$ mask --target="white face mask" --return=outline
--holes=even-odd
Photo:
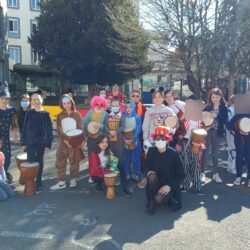
[[[156,139],[155,144],[158,149],[162,149],[166,148],[166,141],[164,140],[157,140]]]

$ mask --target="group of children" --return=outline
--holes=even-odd
[[[124,193],[130,195],[131,191],[127,182],[131,178],[140,184],[144,180],[145,187],[146,182],[141,173],[145,159],[145,155],[150,148],[166,146],[165,141],[157,140],[152,136],[158,127],[163,126],[166,117],[178,117],[178,126],[174,131],[170,131],[173,138],[169,145],[176,149],[182,159],[184,166],[185,177],[182,183],[182,192],[187,192],[193,185],[198,195],[202,195],[202,184],[205,180],[205,173],[210,148],[213,164],[213,180],[218,183],[223,182],[218,172],[218,153],[220,137],[224,136],[226,126],[229,149],[228,166],[229,173],[236,173],[235,185],[240,185],[242,172],[242,159],[245,158],[250,174],[250,135],[240,133],[234,123],[242,117],[250,117],[250,115],[234,115],[233,106],[226,107],[222,92],[217,88],[210,91],[208,103],[203,110],[210,112],[214,120],[213,124],[208,129],[206,142],[201,149],[199,154],[194,154],[191,149],[190,137],[193,129],[202,127],[202,121],[185,120],[182,115],[185,111],[185,103],[175,99],[171,91],[162,92],[156,91],[152,94],[153,106],[147,109],[140,101],[140,91],[134,90],[130,95],[130,99],[126,101],[116,87],[108,96],[105,89],[101,89],[98,96],[92,98],[89,111],[83,120],[77,111],[73,98],[67,94],[61,96],[59,105],[62,111],[57,117],[56,125],[57,131],[56,169],[58,182],[50,188],[54,190],[67,188],[66,177],[67,160],[70,164],[70,188],[76,187],[80,161],[84,159],[82,148],[87,142],[89,167],[89,174],[97,189],[102,189],[103,178],[105,174],[119,170],[120,179]],[[20,108],[17,112],[7,104],[9,96],[8,86],[2,85],[0,91],[0,138],[2,142],[0,158],[0,200],[11,195],[11,189],[6,188],[7,182],[12,182],[12,177],[8,170],[11,158],[10,135],[12,129],[14,141],[16,138],[16,132],[19,127],[22,149],[27,152],[28,162],[39,162],[39,171],[36,181],[37,192],[43,190],[42,179],[44,154],[51,148],[53,138],[52,123],[48,112],[43,109],[43,99],[41,94],[23,95],[20,102]],[[83,130],[85,140],[74,149],[67,139],[66,132],[75,129]],[[233,162],[236,157],[236,170]],[[13,122],[15,116],[18,123]],[[113,164],[114,169],[109,168]],[[250,187],[250,180],[247,185]]]

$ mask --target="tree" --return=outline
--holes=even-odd
[[[49,1],[43,1],[41,5],[41,15],[37,18],[38,26],[36,30],[29,40],[32,46],[38,53],[41,57],[41,65],[55,70],[60,78],[71,82],[85,84],[111,84],[116,83],[121,84],[132,78],[141,76],[148,69],[147,54],[148,40],[145,33],[139,23],[139,18],[136,18],[135,8],[129,0],[122,1],[120,0],[76,0],[72,1],[64,0],[51,0]],[[114,12],[119,11],[119,16]],[[140,37],[136,36],[138,33]]]
[[[250,39],[250,22],[249,18],[250,8],[250,1],[231,0],[227,0],[222,2],[220,6],[220,12],[218,30],[218,39],[220,42],[220,50],[223,51],[222,64],[225,71],[228,72],[229,79],[228,92],[229,97],[234,93],[235,79],[243,74],[250,77],[250,47],[249,43]]]

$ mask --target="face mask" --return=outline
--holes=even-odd
[[[158,149],[164,149],[166,146],[166,141],[162,140],[157,140],[156,139],[155,144]]]
[[[101,97],[105,98],[106,96],[106,94],[100,94],[100,98]]]
[[[112,112],[114,113],[118,113],[120,110],[120,108],[118,107],[112,107]]]
[[[26,101],[22,101],[20,104],[22,108],[28,108],[30,104],[30,103]]]

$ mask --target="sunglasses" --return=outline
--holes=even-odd
[[[166,141],[168,139],[166,137],[162,136],[155,136],[154,140],[159,141],[157,140],[161,140]]]
[[[104,106],[105,105],[101,104],[96,103],[94,106],[99,108],[103,108]]]
[[[135,98],[137,98],[141,97],[138,95],[132,95],[133,98],[137,97]]]

